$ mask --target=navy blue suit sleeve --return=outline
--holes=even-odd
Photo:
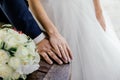
[[[41,30],[38,25],[34,19],[32,15],[29,11],[27,6],[24,0],[0,0],[0,7],[8,19],[17,29],[18,30],[20,30],[24,33],[29,36],[33,39],[39,35],[40,35],[42,31]]]

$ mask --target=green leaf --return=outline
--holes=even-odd
[[[17,48],[15,47],[13,47],[8,50],[8,51],[10,54],[10,56],[14,56],[16,51],[17,51]]]
[[[17,50],[17,48],[15,47],[10,48],[8,51],[12,51],[16,52]]]

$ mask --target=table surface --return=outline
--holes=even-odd
[[[66,64],[60,65],[56,64],[50,65],[46,63],[46,62],[42,60],[40,63],[40,68],[36,71],[29,75],[28,76],[27,80],[70,80],[71,74],[71,64]]]

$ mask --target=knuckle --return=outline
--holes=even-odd
[[[54,56],[55,55],[50,52],[49,54],[50,56]]]
[[[69,51],[65,50],[66,54],[68,54],[68,52]]]
[[[47,55],[45,54],[42,55],[44,56],[42,57],[47,58]]]
[[[38,53],[42,56],[43,56],[43,52],[42,51],[38,51]]]
[[[52,54],[50,55],[54,58],[56,58],[55,54]]]
[[[50,56],[54,58],[56,58],[56,55],[53,53],[51,53]]]
[[[61,50],[62,54],[64,54],[64,50]]]
[[[54,59],[55,61],[59,61],[59,60],[55,55]]]

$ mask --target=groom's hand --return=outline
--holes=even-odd
[[[53,60],[52,62],[51,58],[57,62],[59,64],[63,64],[62,59],[61,61],[59,57],[58,59],[58,55],[57,57],[56,54],[50,44],[48,40],[49,39],[44,38],[46,39],[44,39],[37,44],[37,48],[39,53],[45,60],[47,62],[50,64],[53,64]]]

